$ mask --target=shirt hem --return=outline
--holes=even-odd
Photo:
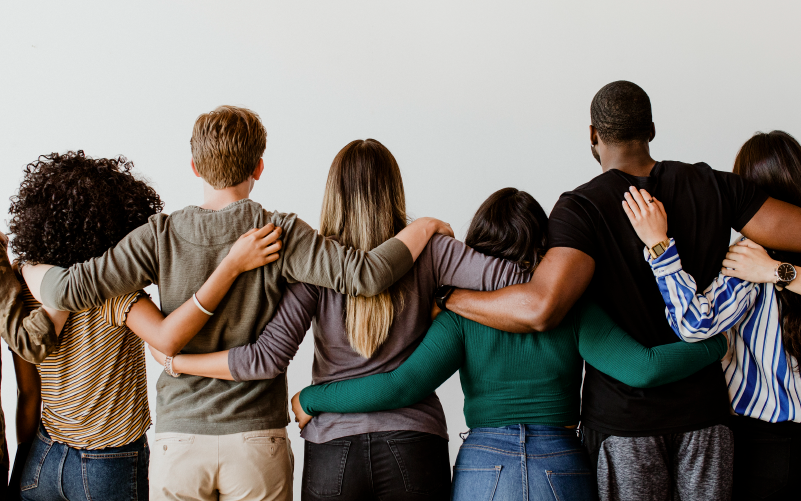
[[[697,423],[666,427],[662,428],[655,428],[640,430],[622,429],[618,429],[587,419],[582,419],[581,426],[612,436],[627,437],[648,437],[696,431],[721,424],[726,425],[729,418],[729,413],[713,419],[707,420]]]
[[[286,428],[289,423],[289,419],[271,420],[266,420],[261,419],[257,420],[243,421],[225,423],[199,423],[194,420],[171,420],[159,424],[158,419],[155,428],[155,433],[176,433],[206,435],[215,436],[228,435],[253,431],[260,431],[270,429]]]

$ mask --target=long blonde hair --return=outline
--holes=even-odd
[[[371,250],[394,236],[407,225],[404,189],[398,164],[389,150],[375,139],[353,140],[336,155],[329,172],[321,211],[320,232],[323,236],[336,236],[341,244],[363,250]],[[396,286],[373,297],[347,297],[346,329],[349,342],[352,348],[363,357],[370,358],[386,340],[394,316],[393,295],[401,309],[403,301],[401,292]]]

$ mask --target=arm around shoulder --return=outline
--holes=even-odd
[[[582,251],[566,247],[557,247],[549,250],[535,270],[531,280],[527,283],[511,286],[492,292],[479,292],[463,290],[455,290],[446,303],[448,309],[471,320],[507,332],[527,333],[532,331],[541,332],[555,328],[585,291],[591,281],[595,267],[594,259]]]

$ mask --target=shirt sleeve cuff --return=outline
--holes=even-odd
[[[644,257],[651,267],[655,277],[665,276],[682,271],[682,266],[681,262],[674,239],[670,238],[670,243],[665,252],[655,259],[652,258],[647,248],[644,248]]]

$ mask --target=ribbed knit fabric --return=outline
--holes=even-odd
[[[595,304],[581,302],[573,309],[558,328],[544,333],[516,334],[496,330],[447,312],[439,315],[418,348],[404,364],[392,372],[304,388],[300,397],[302,407],[310,416],[325,412],[371,412],[408,406],[428,395],[459,369],[465,398],[464,413],[469,428],[498,427],[521,423],[560,426],[576,425],[579,420],[582,359],[625,384],[636,387],[651,387],[680,380],[710,364],[719,362],[726,352],[726,337],[718,336],[702,343],[678,343],[646,348],[625,333]]]

